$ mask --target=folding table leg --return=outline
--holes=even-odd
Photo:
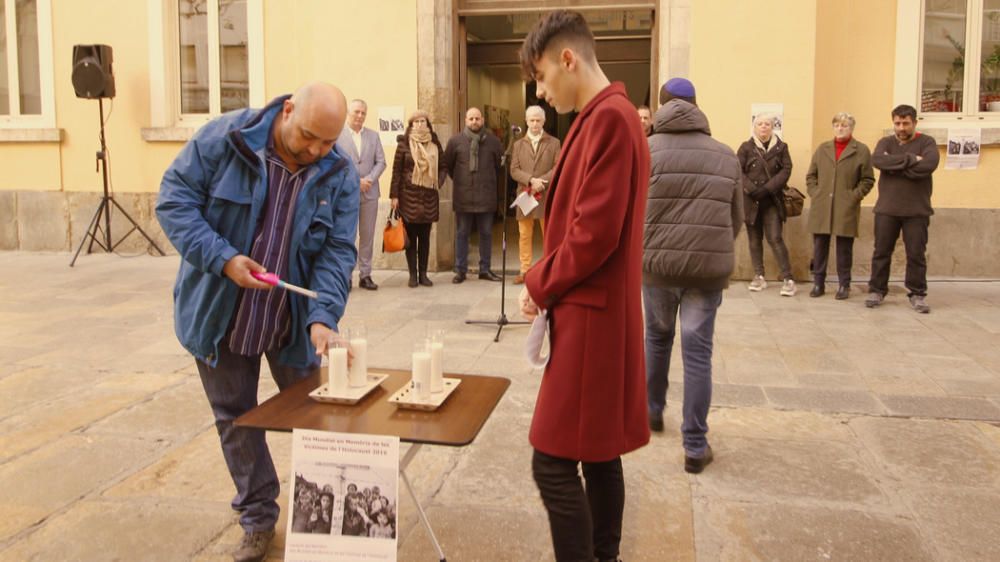
[[[405,485],[411,496],[418,511],[419,517],[424,526],[439,557],[440,562],[447,562],[442,549],[428,521],[425,513],[416,495],[406,474],[405,470],[421,447],[421,444],[412,444],[410,448],[404,456],[401,462],[401,469],[400,473],[403,479]]]

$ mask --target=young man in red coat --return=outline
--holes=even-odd
[[[596,61],[594,38],[580,13],[556,10],[542,19],[525,39],[520,56],[526,75],[537,82],[537,93],[560,113],[579,112],[566,138],[549,190],[545,218],[546,230],[543,258],[526,273],[521,299],[522,314],[530,318],[546,310],[551,336],[550,358],[540,388],[529,437],[534,450],[532,472],[548,513],[556,560],[616,560],[619,553],[624,502],[624,481],[620,456],[646,444],[649,439],[645,402],[643,327],[641,301],[643,225],[650,156],[638,116],[621,83],[611,84]],[[577,471],[581,462],[586,485],[585,490]]]

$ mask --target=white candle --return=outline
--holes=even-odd
[[[353,358],[350,369],[350,387],[360,387],[365,385],[367,381],[367,340],[364,338],[354,338],[350,340],[350,347],[353,354]]]
[[[431,380],[430,385],[432,393],[438,393],[443,391],[443,343],[435,341],[430,344],[431,368]]]
[[[419,351],[412,354],[412,379],[413,387],[417,397],[422,400],[426,399],[430,397],[431,372],[431,356],[429,352],[425,351]]]
[[[347,388],[348,380],[348,370],[347,366],[348,360],[348,353],[346,348],[342,347],[333,347],[329,349],[329,355],[328,390],[335,394],[344,392]]]

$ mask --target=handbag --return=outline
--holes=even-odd
[[[803,211],[805,196],[801,191],[794,187],[786,185],[783,189],[783,202],[787,217],[793,217],[800,216]]]
[[[388,215],[386,224],[383,231],[383,244],[382,249],[383,253],[391,253],[405,250],[409,246],[409,242],[403,221],[397,209],[392,209]]]
[[[804,207],[805,195],[799,190],[786,184],[782,189],[782,202],[784,206],[786,218],[796,217],[801,215]],[[757,155],[769,180],[772,177],[768,169],[766,160],[758,149]]]

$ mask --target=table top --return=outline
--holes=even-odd
[[[409,371],[371,369],[369,373],[385,373],[390,376],[356,405],[345,405],[317,402],[307,395],[320,385],[318,374],[299,381],[240,417],[234,422],[238,426],[259,428],[267,430],[290,431],[296,428],[339,432],[397,436],[405,442],[452,446],[463,446],[472,442],[510,384],[509,380],[501,377],[451,374],[446,373],[444,377],[461,379],[461,383],[436,411],[422,411],[398,408],[387,399],[411,379]]]

